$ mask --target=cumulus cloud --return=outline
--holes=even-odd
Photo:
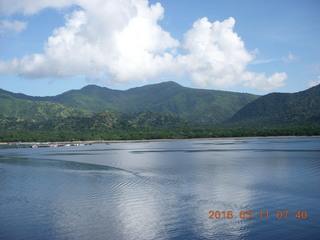
[[[26,29],[27,25],[27,22],[17,21],[12,21],[4,20],[0,22],[0,34],[2,34],[6,32],[11,32],[18,33]]]
[[[254,55],[247,51],[244,43],[234,30],[235,19],[231,17],[223,21],[210,22],[207,18],[198,19],[185,34],[182,43],[175,39],[159,25],[159,21],[164,17],[164,8],[158,3],[150,6],[147,0],[63,0],[59,1],[53,0],[34,1],[30,0],[0,0],[0,4],[5,7],[7,13],[21,12],[25,14],[33,14],[47,7],[60,8],[76,5],[80,7],[66,16],[65,24],[53,31],[52,36],[49,37],[42,53],[26,56],[6,62],[0,62],[0,72],[19,74],[28,78],[32,78],[84,76],[91,78],[104,79],[108,84],[125,83],[131,81],[146,81],[164,74],[172,76],[189,76],[193,83],[202,87],[219,87],[224,88],[237,85],[242,85],[268,91],[282,86],[287,78],[286,73],[276,73],[269,77],[262,73],[254,73],[246,71],[246,66],[254,60]]]
[[[184,42],[182,46],[189,54],[182,56],[179,59],[191,76],[193,82],[200,86],[207,87],[209,86],[224,87],[232,86],[238,83],[240,77],[246,66],[252,59],[252,57],[245,48],[243,42],[237,34],[233,30],[235,21],[232,17],[222,22],[217,21],[211,24],[206,17],[195,22],[192,29],[185,34]]]
[[[265,73],[260,73],[246,72],[242,74],[242,80],[244,81],[244,85],[248,87],[255,88],[262,91],[270,91],[274,89],[276,89],[284,85],[285,79],[286,81],[288,77],[286,73],[276,73],[269,77],[267,77]]]

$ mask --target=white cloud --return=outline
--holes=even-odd
[[[183,42],[179,42],[160,26],[158,22],[164,17],[164,9],[159,3],[149,6],[148,0],[63,0],[59,1],[53,0],[34,1],[30,0],[0,0],[0,4],[5,7],[7,13],[21,12],[25,14],[33,14],[47,7],[61,8],[70,6],[74,4],[80,7],[66,17],[65,25],[54,30],[52,36],[49,37],[42,54],[36,54],[24,57],[7,62],[0,62],[0,72],[19,74],[28,78],[56,78],[76,76],[84,76],[90,78],[104,79],[109,84],[119,84],[131,81],[147,81],[163,74],[174,76],[188,75],[196,86],[225,88],[236,85],[242,85],[267,91],[272,90],[283,85],[287,77],[285,73],[276,73],[269,78],[263,73],[251,73],[246,71],[246,66],[254,60],[254,55],[246,50],[244,43],[234,30],[235,20],[231,17],[223,21],[210,22],[207,18],[202,18],[196,21],[191,29],[185,33]]]
[[[244,85],[248,87],[257,89],[263,91],[270,91],[278,88],[284,86],[284,82],[286,81],[288,77],[286,73],[276,73],[269,77],[266,76],[265,73],[260,73],[246,72],[242,74],[242,80],[244,81]]]
[[[299,57],[292,55],[294,54],[289,53],[287,56],[280,58],[263,59],[254,60],[254,61],[250,63],[253,64],[262,64],[275,62],[279,62],[281,61],[285,63],[288,63],[299,60]]]
[[[173,55],[165,51],[178,46],[179,42],[174,39],[157,24],[157,21],[163,17],[163,9],[160,4],[156,4],[149,7],[147,1],[115,0],[111,1],[104,1],[104,4],[100,1],[83,1],[82,6],[83,10],[79,10],[75,11],[66,18],[65,26],[56,29],[48,40],[43,54],[37,54],[25,57],[8,63],[7,67],[3,64],[2,69],[8,72],[17,72],[22,75],[30,78],[49,77],[68,77],[76,75],[83,75],[93,78],[101,78],[108,76],[114,81],[123,82],[135,80],[146,80],[155,76],[168,68]]]
[[[320,75],[319,77],[318,75],[317,80],[312,80],[308,82],[308,86],[311,87],[312,87],[316,86],[320,84]]]
[[[0,22],[0,34],[6,33],[7,32],[11,32],[18,33],[26,29],[27,25],[27,22],[16,21],[12,21],[4,20]]]
[[[255,65],[258,64],[264,64],[268,63],[277,62],[283,60],[280,58],[275,58],[271,59],[259,59],[255,60],[249,64]]]
[[[292,55],[294,54],[289,53],[288,56],[287,56],[282,59],[285,63],[289,63],[290,62],[299,60],[299,57]]]
[[[245,69],[247,64],[252,60],[252,56],[250,54],[245,48],[243,42],[233,30],[235,21],[232,17],[222,22],[217,21],[211,24],[206,17],[195,22],[192,29],[187,32],[184,39],[183,48],[188,52],[186,56],[181,56],[179,60],[187,70],[190,75],[193,82],[199,86],[206,87],[228,87],[239,83],[239,76]]]
[[[52,8],[61,8],[73,5],[78,1],[74,0],[36,0],[38,1],[32,0],[0,0],[0,13],[4,15],[10,15],[19,12],[27,15],[34,14],[44,9],[49,7]]]

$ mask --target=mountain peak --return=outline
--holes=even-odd
[[[127,90],[128,91],[143,91],[148,90],[148,91],[152,90],[161,91],[165,89],[180,88],[184,88],[181,85],[173,81],[166,81],[168,82],[163,82],[159,83],[151,84],[139,87],[132,88]]]
[[[104,89],[110,89],[106,87],[102,87],[94,84],[89,84],[91,85],[88,85],[80,89],[80,91],[85,91],[83,92],[88,91],[92,91]]]
[[[166,81],[168,82],[162,82],[157,84],[160,85],[171,86],[175,86],[184,87],[176,82],[172,81]]]
[[[88,85],[82,88],[81,90],[86,89],[92,89],[103,88],[99,86],[94,84],[89,84],[91,85]]]

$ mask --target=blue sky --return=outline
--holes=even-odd
[[[45,0],[41,1],[23,0],[0,0],[0,88],[14,92],[20,92],[35,96],[55,95],[71,89],[78,89],[91,83],[116,89],[125,89],[159,82],[172,80],[189,87],[265,94],[271,92],[295,92],[303,90],[320,82],[320,0],[223,0],[158,0],[91,0]]]

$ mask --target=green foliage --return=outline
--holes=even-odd
[[[105,111],[111,111],[131,113],[135,113],[147,111],[179,115],[184,118],[202,125],[209,125],[218,123],[229,118],[242,107],[252,101],[258,98],[258,96],[250,94],[211,90],[192,89],[184,87],[174,82],[163,83],[134,88],[125,91],[113,90],[93,85],[86,86],[80,90],[73,90],[54,97],[34,98],[24,95],[14,96],[24,99],[39,101],[49,101],[61,104],[68,107],[79,108],[84,109],[88,111],[97,113]]]
[[[303,126],[281,127],[266,127],[262,128],[242,127],[227,128],[219,127],[185,127],[175,128],[171,127],[157,128],[148,128],[142,127],[135,129],[117,129],[98,131],[88,130],[84,131],[68,130],[62,130],[58,131],[50,130],[23,130],[19,131],[13,130],[4,130],[0,131],[0,142],[16,142],[20,141],[25,142],[38,141],[42,142],[53,141],[73,141],[96,140],[135,140],[158,139],[179,139],[202,138],[240,137],[256,137],[279,136],[309,136],[320,135],[320,125],[316,125],[314,126]]]
[[[1,90],[0,91],[0,109],[1,119],[11,118],[15,118],[20,121],[24,120],[33,121],[42,121],[51,119],[56,118],[64,118],[72,116],[89,116],[93,115],[89,111],[81,109],[67,107],[60,104],[51,102],[43,101],[35,101],[24,99],[18,98],[17,95]]]
[[[253,95],[218,91],[200,90],[185,88],[172,82],[131,89],[126,91],[117,91],[90,85],[78,91],[73,90],[59,96],[42,98],[10,93],[0,89],[0,142],[11,141],[62,141],[85,140],[120,140],[206,138],[227,137],[282,136],[305,136],[320,135],[320,85],[305,91],[292,94],[274,93],[258,98]],[[251,102],[238,112],[226,124],[212,124],[218,123],[234,113],[248,102]],[[69,107],[51,101],[69,102]],[[98,112],[94,114],[85,109],[91,109]],[[104,111],[109,108],[117,111]],[[82,106],[84,109],[72,108]]]
[[[317,86],[304,91],[296,93],[272,93],[261,97],[245,106],[230,119],[226,123],[232,126],[236,125],[241,126],[277,126],[300,125],[312,125],[320,123],[320,85]]]

